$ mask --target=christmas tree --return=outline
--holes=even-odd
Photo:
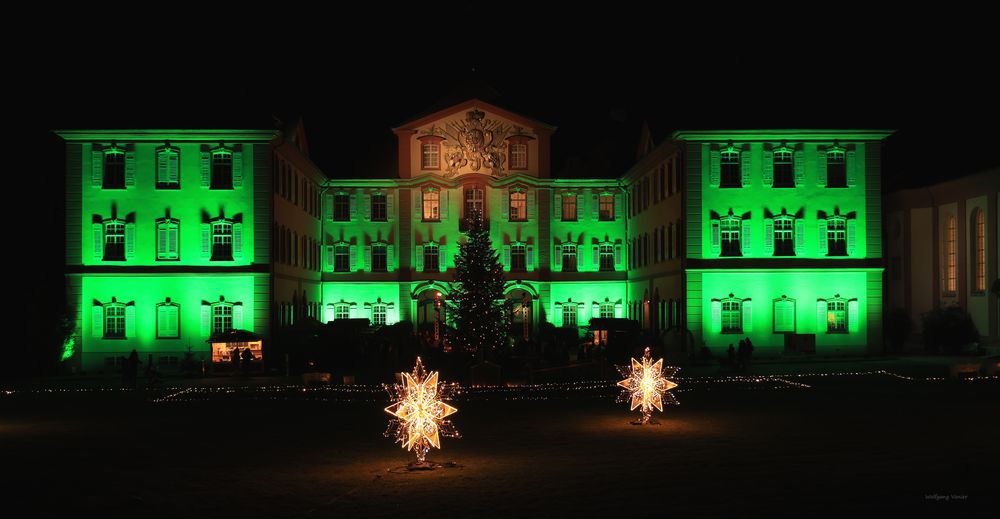
[[[495,352],[505,344],[509,325],[503,291],[505,282],[499,256],[491,244],[488,225],[479,214],[468,215],[468,226],[465,243],[459,244],[459,253],[456,259],[455,280],[452,284],[451,301],[456,329],[455,336],[455,346],[471,354],[479,353],[479,359],[492,357]]]

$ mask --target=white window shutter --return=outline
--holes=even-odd
[[[721,168],[721,154],[719,150],[710,150],[710,186],[717,187],[720,185]]]
[[[349,245],[349,270],[353,272],[354,271],[358,270],[357,251],[357,245]]]
[[[583,222],[585,217],[585,197],[582,195],[575,195],[576,200],[577,222]]]
[[[448,219],[449,209],[449,195],[450,191],[445,189],[439,190],[439,214],[440,220],[444,221]]]
[[[167,232],[167,252],[171,257],[179,259],[179,224],[174,225],[169,225]]]
[[[395,248],[393,244],[388,244],[386,247],[386,261],[387,271],[391,272],[395,270]]]
[[[387,221],[393,221],[394,219],[395,208],[394,195],[393,193],[386,193],[386,213]]]
[[[591,319],[600,317],[600,304],[597,302],[593,302],[591,306]]]
[[[848,329],[849,333],[857,333],[859,330],[859,304],[857,299],[853,299],[847,302],[847,311]]]
[[[599,195],[595,193],[591,197],[591,216],[592,220],[597,221],[599,220],[600,213],[599,212]]]
[[[335,320],[335,306],[332,304],[327,304],[325,310],[325,317],[324,322],[328,323]]]
[[[623,198],[621,193],[614,193],[614,220],[618,221],[624,218],[623,203]]]
[[[557,271],[557,272],[562,270],[562,244],[555,244],[554,247],[553,266],[553,270]]]
[[[398,322],[397,309],[394,304],[391,303],[386,306],[386,325],[392,325]]]
[[[438,249],[439,272],[446,272],[448,267],[447,262],[447,246],[441,245]]]
[[[510,194],[508,189],[504,189],[500,191],[502,195],[501,204],[501,219],[505,221],[509,220],[510,200]]]
[[[168,172],[169,162],[168,158],[171,154],[166,151],[157,152],[156,159],[156,177],[155,181],[158,183],[168,182],[169,173]]]
[[[714,333],[721,333],[721,301],[717,300],[711,300],[711,310],[710,317],[711,321],[710,326],[710,331]]]
[[[125,224],[125,255],[126,259],[134,259],[135,254],[136,227],[134,222],[129,222]]]
[[[774,224],[772,218],[765,218],[764,223],[764,255],[773,255],[774,249]]]
[[[846,152],[846,165],[847,185],[851,187],[855,186],[857,182],[858,165],[859,165],[856,159],[857,154],[855,150],[850,150]]]
[[[415,270],[418,272],[422,272],[424,269],[424,246],[418,244],[415,248]]]
[[[169,224],[165,223],[161,225],[157,225],[156,230],[156,239],[157,247],[156,251],[158,256],[168,254],[168,234]]]
[[[816,322],[816,334],[827,333],[829,329],[827,311],[828,313],[827,301],[822,299],[817,299]]]
[[[211,173],[211,154],[207,151],[202,151],[200,155],[200,167],[201,187],[210,187],[211,178],[210,180]]]
[[[92,225],[94,245],[93,255],[94,259],[99,261],[103,259],[104,253],[104,248],[103,223],[94,223]]]
[[[797,150],[793,152],[793,167],[796,187],[804,185],[804,152],[801,150]]]
[[[358,318],[358,307],[357,303],[350,303],[349,308],[349,318],[353,319]]]
[[[599,270],[600,260],[600,244],[592,244],[592,254],[593,264],[594,270]]]
[[[211,233],[211,224],[203,223],[201,226],[202,258],[211,258],[211,248],[212,244]]]
[[[333,193],[323,193],[323,212],[324,218],[332,220],[333,218]]]
[[[721,254],[721,246],[720,225],[720,221],[714,218],[711,222],[711,251],[713,256],[717,256]]]
[[[614,258],[616,270],[623,270],[623,247],[621,243],[616,243],[614,246]]]
[[[335,252],[334,246],[328,245],[326,248],[326,268],[325,266],[326,271],[334,271],[335,260],[334,256]]]
[[[741,233],[740,237],[741,243],[741,252],[743,256],[750,256],[752,253],[752,227],[750,218],[744,218],[741,222]]]
[[[179,183],[179,153],[168,153],[167,177],[167,181],[173,183]]]
[[[563,318],[562,320],[563,312],[562,303],[557,301],[554,305],[554,311],[553,315],[552,324],[556,327],[561,327],[563,324]]]
[[[525,249],[526,249],[526,271],[530,272],[534,271],[534,245],[527,245]]]
[[[372,246],[364,246],[364,257],[363,262],[364,260],[363,270],[370,273],[372,265]]]
[[[555,221],[562,221],[562,195],[558,193],[554,194],[553,215]]]
[[[753,332],[752,305],[752,300],[750,299],[743,300],[741,305],[742,309],[742,332]]]
[[[243,323],[244,317],[243,306],[241,303],[233,304],[233,329],[244,329],[244,325]]]
[[[98,149],[98,145],[93,145],[91,165],[92,171],[91,170],[92,186],[101,187],[103,183],[104,152]]]
[[[828,254],[827,220],[823,219],[819,219],[817,224],[818,242],[818,248],[819,254],[824,255]]]
[[[234,187],[241,187],[243,184],[243,153],[241,149],[234,149],[232,156],[232,178]]]
[[[204,304],[201,307],[201,327],[200,325],[201,336],[205,337],[209,337],[211,333],[211,306]]]
[[[751,182],[751,154],[749,150],[741,151],[740,157],[741,163],[741,183],[743,187],[749,186]]]
[[[615,308],[614,310],[615,314],[615,318],[622,318],[623,316],[623,307],[622,303],[618,302],[619,303],[615,303]]]
[[[417,221],[422,219],[422,198],[423,194],[422,190],[418,189],[412,190],[413,198],[413,203],[414,217]]]
[[[577,312],[577,326],[582,326],[585,318],[585,313],[584,311],[585,307],[584,303],[575,303]]]
[[[135,155],[135,151],[126,151],[125,156],[125,186],[135,186],[136,164]]]
[[[827,186],[827,162],[826,151],[818,146],[817,151],[816,165],[817,171],[817,182],[819,186]]]
[[[762,163],[762,181],[765,186],[771,186],[773,183],[773,151],[769,150],[764,150]]]
[[[363,209],[363,217],[365,221],[371,220],[371,195],[367,193],[363,195],[363,203],[362,201]]]
[[[846,244],[847,254],[850,256],[854,256],[856,251],[857,235],[857,219],[848,219],[846,222]]]
[[[373,306],[369,303],[365,303],[364,308],[365,306],[365,313],[367,318],[369,322],[369,326],[373,325]]]
[[[94,305],[92,309],[92,332],[91,336],[94,338],[102,338],[104,333],[104,310],[102,305]]]
[[[510,271],[511,257],[511,245],[503,245],[503,267],[504,271]]]
[[[804,219],[800,218],[796,218],[794,221],[794,251],[797,256],[801,256],[804,252]]]
[[[527,192],[526,202],[527,204],[527,219],[530,221],[534,221],[536,218],[535,195],[535,190],[530,188]]]
[[[350,216],[349,217],[351,221],[355,221],[357,218],[357,195],[352,193],[349,197],[349,212]]]
[[[233,223],[232,249],[234,258],[242,258],[243,254],[243,223]],[[305,252],[303,249],[303,255]]]

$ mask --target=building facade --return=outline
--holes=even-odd
[[[144,130],[56,132],[67,141],[67,259],[68,297],[85,368],[111,365],[134,349],[158,363],[172,365],[189,349],[204,360],[225,360],[207,346],[208,337],[235,329],[250,330],[268,340],[273,329],[308,319],[368,318],[374,327],[409,321],[421,330],[449,317],[442,314],[464,228],[471,215],[484,216],[507,275],[506,297],[513,300],[514,333],[532,334],[543,321],[582,332],[592,318],[629,317],[654,334],[673,329],[716,351],[748,335],[763,352],[781,353],[788,336],[815,335],[815,351],[832,354],[863,352],[881,343],[882,276],[880,142],[887,132],[810,131],[680,132],[647,153],[621,179],[559,179],[550,177],[550,139],[556,128],[478,100],[471,100],[393,128],[398,144],[398,177],[374,179],[329,179],[312,163],[301,122],[279,130]]]

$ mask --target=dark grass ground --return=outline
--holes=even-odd
[[[1000,381],[913,382],[882,375],[796,378],[812,387],[798,388],[773,382],[762,384],[692,384],[677,395],[682,403],[659,417],[660,426],[630,426],[631,415],[606,392],[584,392],[550,400],[458,399],[455,422],[463,438],[444,438],[443,451],[431,451],[430,460],[457,462],[458,467],[418,473],[399,471],[412,457],[382,435],[387,421],[382,401],[333,402],[294,392],[221,394],[196,401],[150,401],[161,394],[89,393],[55,396],[27,394],[0,396],[0,467],[7,510],[28,510],[23,517],[64,512],[139,517],[368,517],[435,515],[529,517],[644,515],[670,517],[732,515],[762,511],[795,514],[874,510],[942,514],[989,513],[1000,501]],[[927,499],[935,493],[950,500]]]

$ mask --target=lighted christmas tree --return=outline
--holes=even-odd
[[[455,259],[455,280],[452,284],[451,301],[456,329],[455,345],[468,353],[480,352],[480,359],[494,354],[505,342],[509,326],[509,314],[505,309],[503,268],[497,251],[492,247],[488,225],[478,214],[468,215],[468,226],[465,243],[459,244],[459,253]]]

